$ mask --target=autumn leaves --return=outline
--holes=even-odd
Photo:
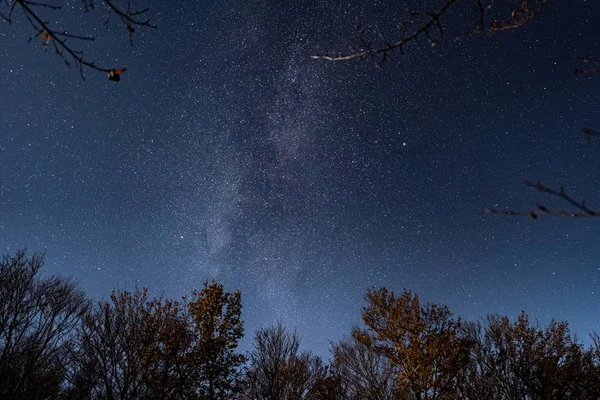
[[[367,291],[362,312],[363,325],[353,328],[349,336],[331,344],[331,359],[329,363],[308,351],[301,351],[299,334],[279,324],[261,328],[255,334],[251,350],[245,354],[238,350],[238,343],[244,334],[240,291],[229,293],[217,282],[206,282],[201,289],[179,300],[160,297],[150,298],[147,289],[113,291],[107,300],[93,303],[68,279],[38,275],[44,258],[19,252],[0,261],[0,399],[132,399],[345,400],[440,400],[448,399],[495,400],[520,399],[545,400],[593,399],[600,397],[600,339],[592,336],[592,346],[586,348],[570,334],[567,323],[552,321],[545,328],[532,323],[525,312],[515,319],[493,315],[476,322],[463,321],[453,316],[447,306],[421,302],[418,295],[406,290],[396,294],[384,287]]]

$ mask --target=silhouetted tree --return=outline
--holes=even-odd
[[[35,255],[27,256],[25,251],[19,251],[13,256],[4,256],[0,262],[0,399],[40,399],[57,398],[69,363],[68,350],[74,338],[74,332],[82,315],[87,311],[88,301],[85,295],[70,279],[58,277],[39,277],[39,271],[43,264],[43,256]]]
[[[374,337],[368,340],[361,340],[357,338],[366,338],[370,333],[354,328],[351,336],[347,337],[332,345],[332,368],[334,372],[340,379],[344,394],[344,398],[350,400],[388,400],[411,399],[409,392],[398,387],[397,380],[397,373],[391,365],[387,357],[374,350],[371,345],[374,341]]]
[[[88,300],[68,279],[37,276],[44,259],[36,255],[29,257],[22,251],[13,256],[5,256],[0,263],[0,399],[191,399],[224,400],[440,400],[449,399],[480,400],[563,400],[600,399],[600,336],[592,334],[592,345],[587,349],[570,334],[567,323],[552,321],[544,327],[531,323],[524,311],[514,322],[495,314],[480,322],[463,323],[453,317],[446,305],[422,304],[417,295],[405,290],[399,297],[385,288],[368,291],[362,317],[367,329],[354,328],[351,335],[332,345],[333,360],[329,367],[309,352],[299,352],[300,340],[296,331],[287,331],[281,323],[257,330],[244,377],[243,370],[246,357],[236,352],[238,342],[243,334],[240,292],[228,293],[216,282],[205,282],[204,287],[179,301],[162,298],[149,299],[147,290],[117,291],[91,308]]]
[[[307,400],[348,400],[348,395],[347,397],[340,376],[329,366],[324,366],[322,371],[316,375],[312,384],[306,397]]]
[[[287,331],[280,321],[277,325],[260,329],[255,333],[254,342],[254,348],[250,353],[250,364],[246,375],[245,390],[245,399],[262,400],[299,400],[310,399],[311,389],[317,384],[323,384],[323,380],[327,377],[327,369],[319,358],[314,356],[307,352],[299,353],[300,339],[296,331]],[[316,398],[317,392],[315,387],[312,396]]]
[[[461,326],[459,333],[463,341],[467,343],[471,353],[467,364],[461,370],[457,379],[457,390],[458,398],[467,399],[478,399],[499,400],[505,398],[501,396],[496,379],[491,370],[481,365],[479,361],[483,354],[487,354],[490,350],[479,341],[482,336],[482,326],[480,322],[464,322]]]
[[[185,303],[162,298],[151,301],[151,309],[147,321],[148,327],[155,335],[155,343],[153,347],[153,361],[148,369],[146,376],[146,382],[153,399],[186,398],[192,398],[197,384],[186,363],[187,363],[191,346],[194,341],[194,334],[190,326],[190,321]]]
[[[600,392],[588,384],[592,379],[590,375],[592,364],[591,353],[584,351],[583,347],[570,335],[567,323],[553,321],[544,329],[531,324],[527,315],[523,312],[513,324],[506,317],[492,316],[488,317],[483,328],[480,324],[469,324],[468,335],[474,342],[471,359],[473,366],[469,382],[472,396],[484,396],[489,399],[586,399],[598,398]]]
[[[0,6],[0,17],[10,24],[14,22],[19,9],[34,31],[34,35],[28,41],[37,40],[43,43],[46,48],[50,47],[65,63],[68,67],[75,66],[83,79],[85,67],[108,74],[109,79],[113,81],[119,81],[121,74],[125,72],[126,68],[109,68],[103,67],[84,57],[84,52],[72,46],[72,41],[89,42],[96,39],[92,36],[73,34],[66,30],[58,30],[48,20],[44,13],[59,12],[63,7],[51,3],[27,0],[4,0]],[[119,7],[116,0],[82,0],[82,12],[93,10],[98,2],[104,5],[107,13],[103,26],[108,28],[111,17],[119,19],[128,35],[130,43],[133,46],[133,34],[137,28],[156,28],[145,17],[149,10],[147,8],[137,9],[132,8],[131,0],[128,0],[126,8]]]
[[[73,390],[80,396],[98,399],[119,399],[123,400],[150,397],[149,385],[147,384],[148,372],[152,370],[157,342],[157,333],[149,324],[149,318],[152,308],[147,296],[147,289],[133,291],[114,291],[110,296],[110,301],[100,301],[84,319],[77,348],[74,354],[76,362],[71,383],[76,386]]]
[[[585,354],[585,362],[582,367],[585,375],[585,381],[582,387],[586,388],[585,393],[587,394],[587,398],[593,398],[595,399],[600,398],[600,336],[596,331],[591,335],[592,345]]]

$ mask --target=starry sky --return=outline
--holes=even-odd
[[[79,46],[89,58],[111,67],[128,67],[120,83],[110,82],[103,74],[87,70],[85,82],[38,42],[27,43],[32,29],[22,17],[0,27],[0,251],[7,254],[23,248],[46,254],[45,273],[73,276],[92,298],[102,298],[115,288],[149,287],[153,294],[179,297],[214,277],[230,291],[241,289],[247,333],[241,348],[248,349],[253,330],[279,320],[300,331],[304,347],[328,358],[327,347],[358,323],[366,289],[383,285],[396,292],[406,288],[418,292],[423,300],[447,304],[455,314],[472,320],[493,312],[514,317],[523,309],[544,324],[552,318],[568,321],[581,339],[600,327],[600,255],[598,223],[595,219],[528,218],[484,215],[483,206],[526,210],[541,201],[552,207],[567,207],[559,200],[524,188],[523,177],[560,187],[600,209],[600,145],[582,138],[581,127],[600,128],[600,75],[573,76],[577,56],[600,56],[600,6],[592,1],[551,1],[535,20],[520,30],[470,37],[462,35],[473,23],[473,1],[460,1],[443,19],[446,40],[432,48],[423,40],[408,47],[405,57],[393,53],[384,68],[377,69],[373,60],[335,63],[310,59],[310,55],[356,47],[354,20],[358,13],[368,31],[377,28],[394,39],[408,8],[437,9],[443,1],[274,0],[166,2],[147,0],[151,20],[159,29],[136,32],[133,48],[117,21],[104,31],[102,11],[82,15],[80,2],[72,0],[57,14],[43,14],[59,26],[98,37],[96,42]],[[496,10],[505,16],[513,3],[507,1]]]

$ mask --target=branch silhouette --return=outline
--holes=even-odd
[[[600,73],[600,58],[587,56],[583,56],[578,58],[578,60],[583,63],[590,65],[591,66],[580,68],[576,67],[573,72],[576,74],[585,74]]]
[[[397,25],[402,31],[417,20],[425,20],[409,33],[394,41],[388,41],[380,30],[375,31],[377,44],[368,39],[359,18],[357,18],[356,31],[360,46],[357,50],[352,48],[346,53],[333,53],[312,55],[311,58],[329,61],[346,61],[368,57],[378,57],[377,66],[381,67],[387,60],[390,53],[396,51],[404,56],[406,46],[412,42],[416,42],[421,37],[425,37],[431,46],[435,46],[444,39],[444,30],[440,19],[452,6],[456,4],[458,0],[447,0],[437,11],[409,11],[407,19]],[[486,14],[496,4],[498,0],[490,0],[488,4],[482,0],[476,0],[477,16],[471,29],[465,33],[465,36],[486,32],[490,33],[521,28],[535,18],[544,7],[548,0],[542,0],[529,7],[527,0],[522,2],[520,8],[512,10],[509,18],[501,20],[494,20],[489,23],[489,27],[485,29],[486,23]]]
[[[380,66],[386,60],[390,51],[397,50],[402,54],[405,54],[404,47],[409,43],[417,40],[417,38],[424,34],[433,46],[443,37],[443,30],[440,22],[440,18],[457,0],[448,0],[440,9],[435,12],[409,12],[409,17],[412,21],[415,17],[425,16],[429,19],[411,33],[394,42],[388,43],[379,32],[380,37],[384,40],[385,44],[380,47],[373,47],[366,38],[360,20],[357,20],[356,30],[361,44],[361,49],[344,55],[313,55],[312,59],[321,59],[329,61],[346,61],[367,56],[374,56],[381,55],[382,59],[379,62]],[[432,36],[432,30],[437,31],[436,37]],[[408,21],[406,21],[398,25],[404,27]]]
[[[73,47],[68,40],[72,39],[78,41],[94,41],[95,37],[71,34],[66,31],[60,31],[52,27],[50,23],[39,14],[38,9],[44,9],[52,11],[60,11],[62,7],[48,3],[25,0],[3,0],[5,9],[0,13],[0,17],[10,24],[12,24],[16,8],[20,8],[23,12],[25,17],[34,30],[34,35],[30,37],[29,42],[38,38],[44,41],[44,46],[53,48],[55,52],[69,68],[73,66],[78,70],[82,79],[84,79],[84,69],[87,68],[108,74],[109,79],[113,81],[119,81],[126,68],[110,68],[98,65],[85,57],[84,52]],[[116,6],[112,0],[101,0],[108,10],[103,26],[109,28],[111,14],[117,15],[125,27],[129,35],[130,45],[133,45],[133,35],[136,28],[157,28],[144,18],[150,9],[132,10],[131,1],[127,2],[127,9],[123,10]],[[94,0],[82,0],[85,13],[95,8]]]
[[[583,217],[600,217],[600,210],[594,210],[587,207],[585,200],[578,201],[566,193],[562,186],[557,190],[548,187],[539,182],[535,183],[531,181],[524,179],[523,184],[528,187],[540,192],[546,193],[560,198],[568,203],[577,210],[571,211],[560,209],[551,209],[538,202],[535,209],[527,210],[509,210],[485,207],[482,211],[487,214],[493,214],[517,216],[528,216],[535,220],[541,215],[547,215],[561,217],[572,217],[576,218]]]

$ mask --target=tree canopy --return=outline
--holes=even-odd
[[[179,300],[150,296],[147,289],[113,291],[107,299],[92,304],[73,282],[66,278],[38,275],[44,258],[21,251],[12,256],[5,256],[0,264],[0,391],[2,399],[124,399],[365,400],[521,399],[546,400],[591,399],[600,397],[600,342],[597,335],[592,335],[592,345],[587,348],[570,333],[567,322],[552,321],[546,326],[540,326],[524,312],[515,320],[493,314],[479,321],[463,321],[454,317],[447,306],[422,302],[417,294],[405,289],[398,295],[384,287],[367,291],[362,312],[363,326],[353,327],[348,336],[331,344],[331,361],[327,363],[309,351],[300,351],[301,340],[297,331],[286,328],[281,322],[256,330],[252,349],[245,355],[237,349],[244,332],[240,291],[228,292],[217,282],[205,282],[202,288]]]

